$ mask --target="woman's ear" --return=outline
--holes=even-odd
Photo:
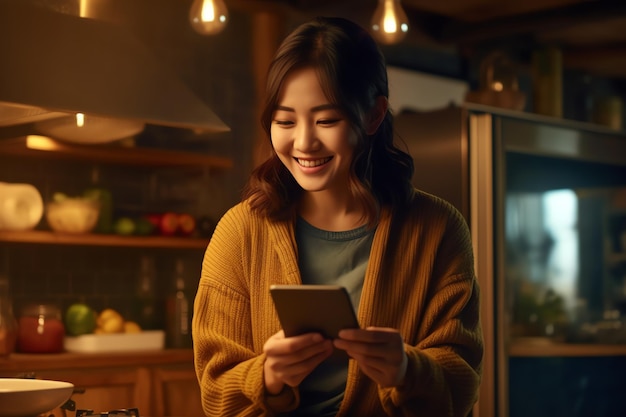
[[[388,110],[388,99],[384,96],[377,96],[374,108],[370,112],[367,119],[366,132],[369,136],[375,134],[378,128],[384,119]]]

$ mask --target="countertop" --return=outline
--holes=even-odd
[[[0,375],[7,376],[12,372],[24,372],[24,370],[47,370],[98,367],[113,367],[143,365],[156,365],[176,363],[193,363],[193,351],[189,349],[164,349],[160,350],[121,352],[75,353],[37,354],[16,353],[0,358]]]

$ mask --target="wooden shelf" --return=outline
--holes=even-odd
[[[509,347],[509,357],[580,357],[603,356],[626,356],[626,344],[580,344],[551,342],[546,340],[541,342],[512,341]]]
[[[199,153],[140,147],[130,147],[110,145],[82,145],[68,144],[42,136],[31,135],[16,138],[0,140],[0,155],[6,155],[24,157],[67,159],[139,166],[168,167],[200,167],[224,170],[232,168],[234,162],[228,158],[213,156]]]
[[[5,377],[12,376],[11,372],[17,372],[24,369],[33,370],[40,370],[63,369],[93,367],[101,366],[112,367],[146,365],[158,365],[172,363],[193,363],[193,351],[189,349],[164,349],[158,350],[123,352],[76,353],[32,354],[14,353],[6,357],[0,358],[0,374]]]
[[[0,231],[0,241],[14,243],[26,243],[62,245],[79,245],[102,246],[129,247],[154,248],[193,249],[205,249],[209,241],[209,238],[176,237],[154,236],[126,236],[102,234],[81,234],[61,233],[48,231],[32,230],[30,231]]]

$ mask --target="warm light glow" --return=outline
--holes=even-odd
[[[503,83],[500,81],[494,81],[491,86],[491,89],[495,91],[503,91],[504,89]]]
[[[54,151],[59,149],[60,147],[58,143],[52,139],[46,136],[36,135],[28,135],[26,138],[26,147],[30,149],[50,151]]]
[[[79,0],[79,16],[84,18],[85,17],[89,17],[88,7],[89,5],[89,0]]]
[[[202,6],[201,15],[201,20],[204,22],[211,22],[215,21],[215,12],[214,5],[213,3],[209,1],[205,1]]]
[[[393,11],[393,4],[386,0],[384,7],[383,29],[385,33],[395,33],[397,30],[397,24],[395,15]]]
[[[203,35],[211,35],[216,34],[222,31],[226,25],[228,18],[228,11],[223,1],[224,0],[194,0],[194,1],[191,7],[189,17],[192,28],[197,32]]]
[[[373,16],[371,25],[374,37],[380,42],[386,44],[391,44],[400,42],[406,35],[409,28],[408,19],[401,5],[400,0],[380,0]]]
[[[85,115],[82,113],[76,113],[76,126],[79,127],[83,127],[85,123]]]

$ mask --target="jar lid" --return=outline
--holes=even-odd
[[[25,305],[21,308],[20,312],[22,316],[39,316],[61,318],[61,311],[60,307],[55,304],[51,303],[33,303]]]

